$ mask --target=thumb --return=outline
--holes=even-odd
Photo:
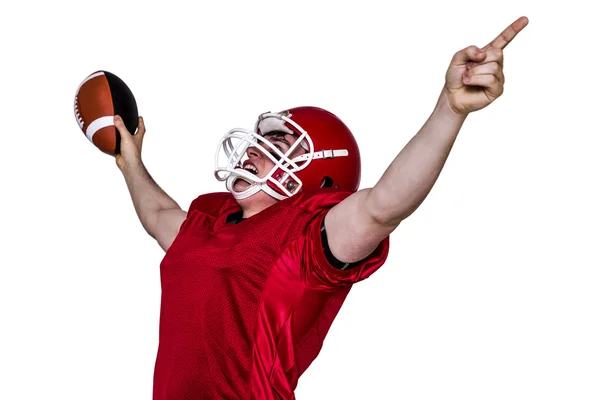
[[[472,45],[467,47],[464,49],[457,52],[454,56],[452,60],[452,65],[463,65],[470,61],[480,62],[484,60],[486,55],[485,51],[481,50],[476,46]]]
[[[114,124],[120,134],[121,140],[122,142],[125,141],[131,140],[131,133],[129,132],[122,119],[119,115],[115,115],[114,118]]]

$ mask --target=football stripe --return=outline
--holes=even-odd
[[[104,71],[100,71],[93,73],[90,75],[82,82],[80,84],[77,88],[75,95],[74,104],[74,113],[78,124],[81,130],[84,126],[84,121],[82,117],[78,106],[79,106],[78,98],[79,92],[81,88],[85,83],[94,78],[100,76],[104,75]]]
[[[111,116],[115,115],[111,92],[104,72],[95,79],[89,80],[85,84],[81,86],[78,96],[78,111],[84,125],[82,130],[90,140],[93,135],[100,127],[93,130],[88,129],[92,122],[106,116]]]
[[[104,75],[104,73],[103,71],[99,71],[99,72],[94,73],[87,77],[78,87],[76,93],[76,97],[79,92],[80,88],[88,81],[96,77]]]
[[[105,116],[96,119],[87,127],[86,131],[86,135],[93,144],[93,137],[95,133],[99,130],[108,126],[114,126],[114,116]]]

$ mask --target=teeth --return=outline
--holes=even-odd
[[[257,174],[258,172],[257,168],[250,164],[248,164],[242,169],[252,172],[253,174]]]

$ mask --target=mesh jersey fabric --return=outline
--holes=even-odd
[[[177,236],[162,260],[160,271],[162,288],[158,353],[155,366],[153,400],[220,399],[293,399],[298,379],[319,353],[326,334],[353,284],[368,277],[384,263],[389,250],[389,237],[382,241],[376,250],[356,267],[345,270],[336,269],[328,263],[321,244],[320,225],[327,211],[352,193],[331,189],[321,189],[305,192],[279,202],[236,224],[226,224],[227,215],[241,210],[230,193],[213,193],[200,196],[193,201]]]

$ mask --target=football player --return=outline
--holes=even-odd
[[[445,83],[431,116],[393,161],[375,186],[358,191],[360,176],[360,153],[350,129],[332,113],[315,107],[297,107],[285,111],[260,115],[253,130],[234,129],[221,138],[214,175],[226,184],[227,192],[201,195],[192,202],[187,213],[152,180],[141,159],[141,149],[146,127],[140,117],[137,134],[130,135],[118,115],[114,121],[121,135],[121,152],[115,159],[124,176],[142,226],[166,252],[160,268],[162,289],[159,342],[154,378],[154,399],[293,399],[297,381],[318,354],[330,326],[354,283],[367,278],[383,264],[388,253],[390,233],[422,203],[437,179],[467,115],[492,103],[503,93],[503,49],[529,22],[522,16],[485,47],[470,46],[455,53],[447,71]]]

